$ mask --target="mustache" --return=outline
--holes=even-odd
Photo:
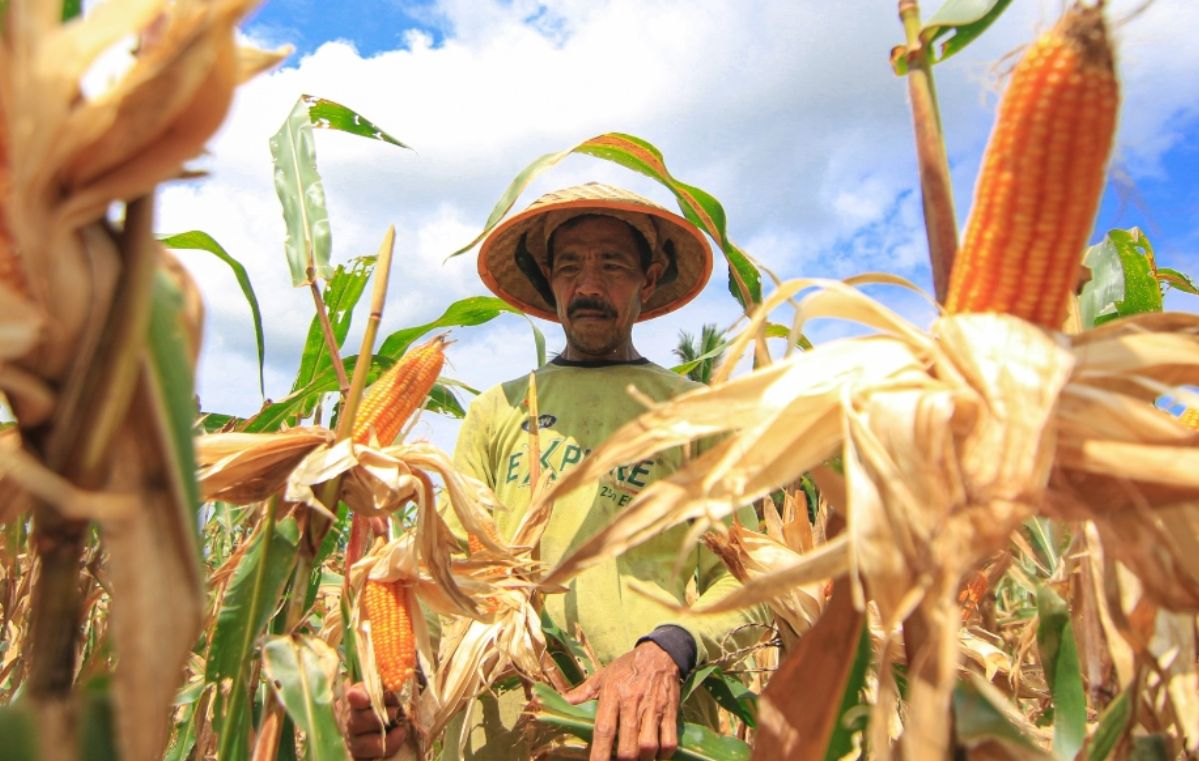
[[[615,317],[616,313],[614,308],[607,303],[597,298],[587,297],[578,297],[569,304],[567,311],[568,316],[572,317],[579,311],[585,310],[598,311],[607,317]]]

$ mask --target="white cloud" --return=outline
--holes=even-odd
[[[338,133],[318,132],[317,151],[329,204],[336,261],[375,250],[388,223],[397,227],[397,256],[382,333],[436,317],[452,299],[485,292],[475,276],[473,253],[443,264],[444,256],[475,236],[506,184],[532,159],[604,131],[627,131],[656,143],[677,177],[705,188],[725,202],[732,238],[784,277],[849,275],[868,268],[892,271],[928,281],[905,82],[891,75],[886,53],[903,35],[892,7],[780,0],[699,4],[674,0],[582,2],[442,0],[428,12],[446,36],[435,48],[426,34],[408,33],[403,48],[364,58],[349,42],[334,42],[244,86],[202,165],[213,174],[202,183],[170,188],[162,194],[162,230],[205,229],[247,265],[263,306],[268,346],[268,397],[286,394],[312,310],[307,292],[290,288],[282,252],[283,224],[273,189],[267,141],[302,92],[323,96],[352,107],[416,150],[411,151]],[[1159,171],[1162,153],[1196,128],[1198,50],[1178,43],[1180,30],[1199,28],[1199,5],[1158,2],[1118,30],[1126,94],[1119,158],[1134,176]],[[974,46],[935,72],[962,222],[996,99],[992,63],[1030,39],[1061,8],[1058,0],[1015,4]],[[212,408],[246,415],[258,407],[255,379],[244,367],[253,350],[247,311],[229,273],[198,254],[186,254],[208,302],[210,342],[201,367],[201,391]],[[526,370],[533,352],[526,323],[506,316],[490,327],[459,330],[451,352],[457,376],[480,388]],[[694,332],[702,322],[732,323],[738,311],[724,289],[725,268],[718,262],[712,283],[695,305],[636,331],[641,351],[666,365],[680,328]],[[595,160],[573,157],[534,183],[518,203],[521,207],[545,189],[593,178],[619,183],[669,204],[668,194],[646,178]],[[905,314],[924,315],[912,299],[888,294]],[[279,43],[278,30],[250,28],[247,36]],[[429,424],[446,447],[453,425]],[[1112,2],[1117,19],[1140,2]],[[545,326],[551,347],[562,343],[554,325]],[[362,319],[348,342],[356,348]]]

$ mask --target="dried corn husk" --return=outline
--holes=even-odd
[[[175,332],[183,357],[172,357],[174,367],[187,374],[193,370],[201,320],[195,288],[183,270],[157,246],[152,233],[152,197],[157,183],[182,174],[182,162],[196,155],[223,119],[238,81],[281,59],[278,54],[241,55],[235,41],[235,25],[254,3],[250,0],[111,0],[64,24],[59,4],[22,0],[5,3],[0,67],[0,388],[17,417],[17,430],[5,444],[14,447],[5,461],[3,518],[33,506],[38,524],[40,569],[33,595],[42,602],[74,574],[87,519],[99,522],[112,601],[108,636],[120,664],[112,679],[116,744],[123,759],[160,759],[169,730],[169,708],[199,626],[203,598],[189,490],[190,456],[175,449],[173,421],[146,337],[153,294],[165,298],[155,326]],[[41,748],[46,759],[75,755],[78,723],[70,696],[71,640],[79,626],[74,600],[57,607],[39,603],[31,613],[34,630],[43,625],[50,634],[29,644],[32,675],[28,686],[44,737],[55,739]],[[141,44],[131,66],[100,94],[84,93],[81,80],[102,54],[130,37]],[[108,211],[124,202],[124,219]],[[64,667],[68,677],[47,676]]]
[[[957,589],[962,576],[1005,545],[1013,530],[1032,515],[1094,520],[1101,533],[1125,538],[1104,548],[1142,575],[1147,594],[1175,607],[1199,608],[1191,547],[1196,541],[1188,505],[1199,488],[1199,436],[1150,404],[1156,396],[1199,378],[1199,317],[1167,314],[1130,319],[1076,336],[1064,336],[1004,315],[959,315],[939,318],[926,334],[844,282],[797,279],[780,287],[730,349],[722,380],[771,310],[807,288],[816,289],[797,303],[796,330],[813,317],[835,317],[873,326],[875,335],[831,342],[745,375],[652,407],[555,484],[547,500],[614,467],[705,436],[725,434],[723,442],[667,479],[651,485],[621,514],[546,575],[548,586],[687,519],[711,524],[745,502],[791,482],[835,453],[843,456],[844,484],[829,491],[843,494],[848,536],[761,576],[711,610],[761,601],[760,587],[849,573],[859,608],[868,600],[877,604],[884,630],[891,631],[918,611],[927,633],[924,642],[909,642],[909,656],[927,663],[927,684],[914,680],[904,750],[911,758],[940,754],[958,647]],[[1166,540],[1163,519],[1192,527],[1179,538]]]

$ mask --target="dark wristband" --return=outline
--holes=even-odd
[[[695,667],[697,658],[697,646],[691,633],[682,627],[674,624],[665,624],[657,626],[651,633],[640,638],[636,644],[640,645],[644,642],[652,642],[660,647],[672,658],[679,670],[680,679],[685,679]]]

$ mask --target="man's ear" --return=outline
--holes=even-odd
[[[650,264],[645,273],[645,283],[642,288],[640,294],[642,303],[645,303],[652,295],[656,289],[658,279],[666,267],[662,262],[656,261]]]

